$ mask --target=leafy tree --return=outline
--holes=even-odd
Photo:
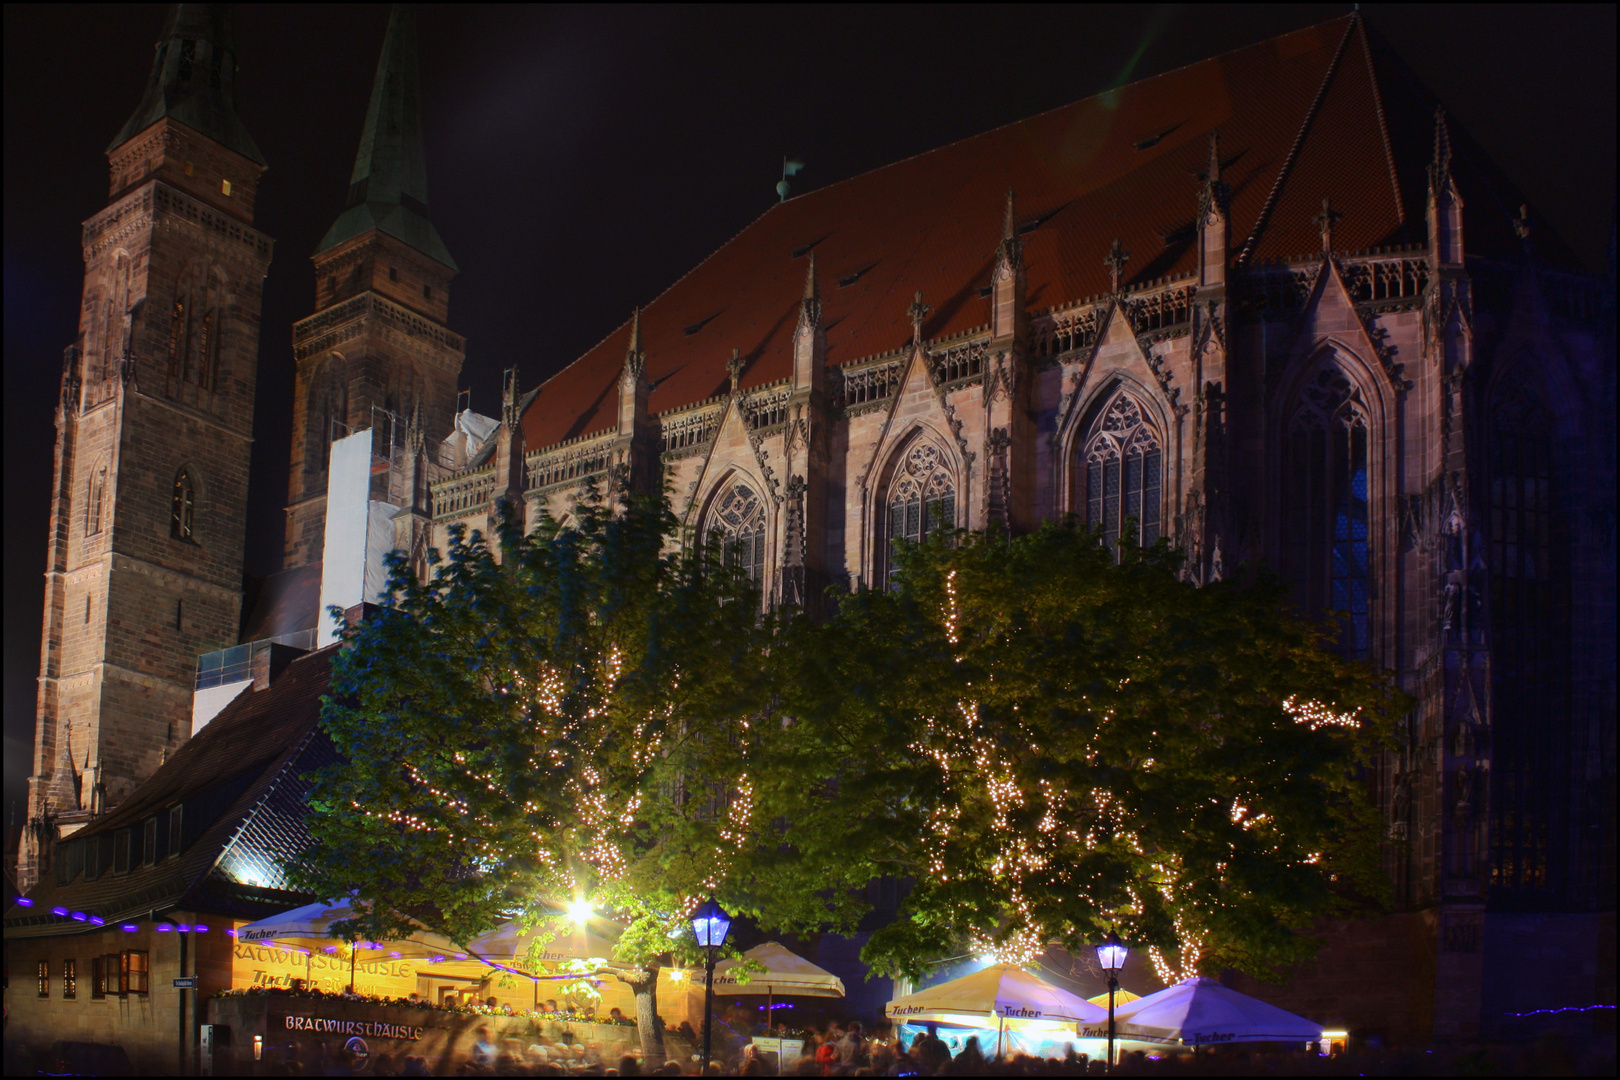
[[[778,841],[794,868],[770,878],[771,885],[819,891],[839,922],[860,915],[853,888],[882,873],[915,882],[895,921],[875,932],[862,957],[877,968],[919,974],[925,961],[969,948],[1024,962],[1058,942],[1072,951],[1094,945],[1111,930],[1151,951],[1166,979],[1226,966],[1264,975],[1315,950],[1306,929],[1318,918],[1379,903],[1386,885],[1376,857],[1380,825],[1360,772],[1386,740],[1402,702],[1378,673],[1328,652],[1322,630],[1290,615],[1284,590],[1271,581],[1223,581],[1196,588],[1178,577],[1179,556],[1167,547],[1111,553],[1082,528],[1052,523],[1016,540],[963,534],[901,553],[898,587],[846,596],[826,625],[787,625],[771,653],[781,710],[793,720],[763,749],[757,798],[779,824]]]
[[[365,911],[345,929],[355,937],[385,939],[408,935],[413,919],[463,944],[516,914],[546,937],[561,901],[583,898],[626,922],[611,968],[635,989],[643,1044],[655,1061],[663,1056],[654,995],[659,965],[698,957],[685,915],[733,871],[751,830],[750,724],[763,700],[765,626],[743,577],[702,570],[699,559],[668,543],[677,525],[661,501],[620,492],[614,501],[587,498],[569,529],[547,526],[525,536],[509,518],[494,545],[459,530],[428,581],[416,581],[400,559],[392,563],[392,600],[345,633],[346,646],[336,658],[322,720],[342,759],[316,775],[308,820],[313,843],[300,870],[306,888],[327,898],[356,895]]]

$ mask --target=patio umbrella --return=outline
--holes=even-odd
[[[771,941],[747,950],[740,960],[726,960],[715,964],[714,985],[728,994],[773,996],[778,993],[789,996],[844,997],[845,991],[841,979],[789,950],[777,942]],[[739,983],[735,971],[746,960],[757,961],[765,970],[753,972],[748,983]],[[694,975],[694,982],[703,986],[705,976]]]
[[[1116,1012],[1118,1031],[1123,1037],[1161,1043],[1197,1047],[1222,1043],[1262,1041],[1308,1042],[1320,1040],[1323,1029],[1321,1025],[1224,986],[1212,979],[1197,977],[1132,1002]]]
[[[729,994],[767,997],[767,1024],[771,1019],[776,993],[788,996],[845,997],[845,990],[841,979],[789,950],[778,942],[770,941],[743,952],[741,959],[721,961],[714,966],[714,986]],[[764,970],[753,972],[748,983],[740,983],[735,971],[745,961],[754,961],[763,966]],[[703,986],[707,975],[699,973],[692,980],[698,985]],[[783,1068],[778,1044],[778,1073]]]
[[[1123,989],[1118,989],[1114,992],[1116,1011],[1116,1016],[1120,1007],[1127,1003],[1138,1000],[1141,996]],[[1088,998],[1086,1000],[1103,1008],[1107,1008],[1109,995],[1106,990],[1102,993]]]
[[[332,931],[332,925],[338,921],[353,918],[356,914],[349,901],[340,901],[334,904],[313,903],[258,920],[238,928],[235,934],[237,940],[246,943],[270,941],[280,938],[309,938],[335,941],[344,940]],[[456,951],[450,941],[422,927],[405,940],[369,943],[379,952],[408,954],[414,957],[427,957]],[[351,952],[350,991],[354,984],[353,974],[356,956],[364,943],[355,942]]]
[[[999,1056],[1002,1029],[1008,1021],[1021,1025],[1033,1022],[1081,1023],[1106,1022],[1107,1012],[1072,993],[1048,983],[1014,964],[991,965],[972,974],[889,1001],[885,1014],[892,1019],[911,1022],[939,1022],[977,1026],[995,1018],[998,1030],[997,1052]]]

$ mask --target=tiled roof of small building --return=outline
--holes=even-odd
[[[276,860],[288,857],[308,841],[302,825],[303,773],[332,759],[330,746],[317,729],[322,697],[326,692],[336,645],[293,659],[266,689],[246,689],[117,807],[65,841],[79,844],[140,823],[147,817],[183,803],[187,814],[202,814],[192,839],[178,858],[161,858],[151,865],[132,865],[126,874],[106,870],[93,877],[81,871],[67,885],[59,885],[54,867],[28,892],[32,907],[9,906],[5,914],[5,935],[28,937],[80,932],[86,924],[51,916],[52,907],[63,907],[116,922],[175,905],[255,917],[294,902]]]
[[[1434,99],[1360,18],[1351,15],[1121,87],[776,204],[641,311],[653,414],[697,403],[726,390],[731,349],[742,351],[744,390],[789,377],[793,335],[809,249],[816,251],[829,363],[835,366],[897,350],[912,337],[906,309],[918,289],[933,310],[923,330],[930,341],[970,332],[989,321],[988,285],[1008,189],[1015,190],[1032,312],[1067,305],[1109,289],[1103,258],[1116,236],[1132,256],[1120,281],[1124,287],[1195,272],[1193,220],[1211,132],[1218,130],[1224,181],[1231,187],[1231,251],[1251,264],[1320,252],[1317,218],[1325,196],[1340,213],[1334,247],[1343,251],[1424,241],[1428,167],[1434,148]],[[616,383],[628,342],[628,323],[545,383],[523,414],[525,446],[531,451],[611,428],[616,421]],[[1452,123],[1453,167],[1466,207],[1469,252],[1506,255],[1517,249],[1510,222],[1519,197]]]

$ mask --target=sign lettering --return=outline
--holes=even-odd
[[[319,1017],[289,1015],[285,1017],[286,1030],[355,1037],[381,1038],[418,1041],[423,1037],[424,1028],[380,1022],[335,1020]]]

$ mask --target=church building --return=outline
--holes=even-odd
[[[113,809],[208,719],[197,660],[270,642],[313,648],[332,639],[318,612],[377,601],[382,554],[403,549],[420,569],[458,523],[489,531],[505,499],[528,523],[563,522],[584,490],[617,481],[669,496],[688,543],[716,543],[773,604],[819,611],[831,591],[886,587],[893,545],[942,527],[1019,532],[1072,516],[1108,543],[1172,541],[1196,583],[1262,564],[1283,574],[1302,609],[1331,622],[1343,653],[1385,669],[1417,703],[1366,780],[1385,817],[1392,914],[1331,929],[1322,957],[1283,987],[1242,986],[1295,1011],[1389,1039],[1513,1037],[1531,1009],[1614,998],[1615,879],[1615,337],[1613,277],[1588,273],[1365,20],[1354,13],[1052,110],[776,204],[561,371],[533,386],[509,368],[498,418],[457,408],[465,340],[450,328],[449,285],[458,268],[429,217],[414,27],[403,9],[391,19],[345,207],[318,248],[313,313],[293,326],[296,398],[284,568],[242,613],[242,540],[261,283],[271,243],[251,226],[261,156],[232,110],[235,63],[220,21],[183,4],[160,43],[151,89],[111,149],[112,202],[85,225],[86,302],[64,366],[36,750],[23,889],[47,867],[53,845]]]

